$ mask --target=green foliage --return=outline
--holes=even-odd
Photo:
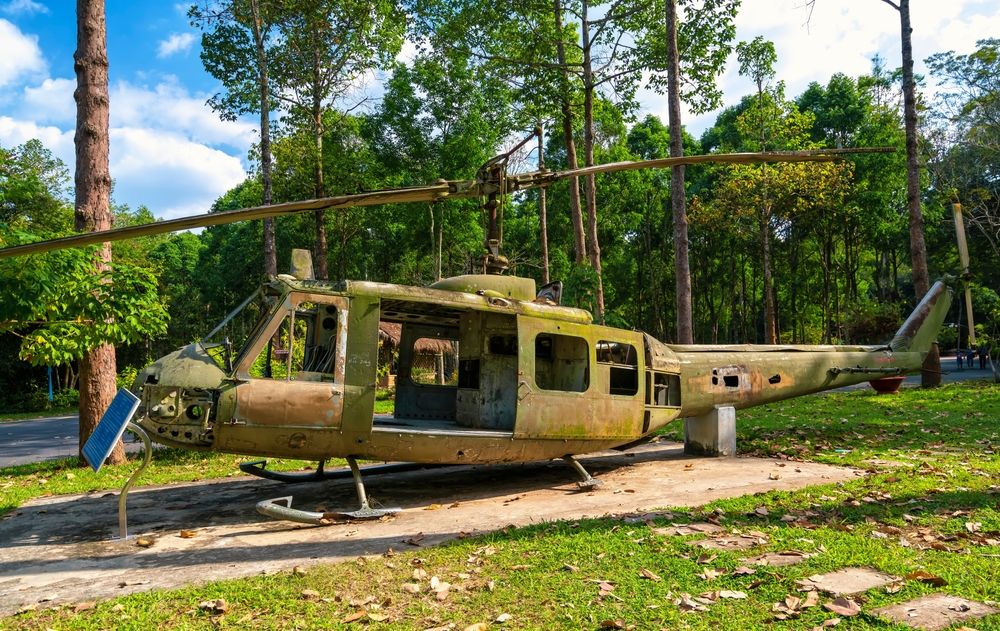
[[[69,250],[0,261],[0,332],[17,332],[22,338],[19,356],[33,365],[57,366],[77,360],[87,351],[105,343],[126,344],[165,332],[168,315],[157,294],[155,276],[148,270],[125,262],[116,262],[107,270],[95,271],[96,247]],[[30,241],[34,238],[26,233],[15,232],[0,235],[0,244],[14,244]]]
[[[667,0],[676,2],[680,20],[677,29],[677,37],[681,87],[680,91],[681,99],[695,115],[716,109],[722,104],[722,94],[716,82],[718,75],[724,71],[727,59],[733,50],[732,42],[736,34],[735,19],[742,0]],[[650,74],[649,85],[660,94],[667,92],[667,84],[664,0],[643,3],[637,50],[640,62]]]
[[[30,225],[46,231],[61,231],[72,227],[73,216],[72,206],[68,203],[70,178],[66,165],[34,138],[12,149],[0,148],[0,224],[22,229]]]

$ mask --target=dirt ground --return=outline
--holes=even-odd
[[[349,479],[289,485],[255,478],[228,479],[133,490],[128,497],[129,534],[156,539],[151,548],[138,547],[135,538],[118,541],[117,493],[50,497],[33,501],[0,520],[0,614],[8,614],[33,603],[54,604],[102,599],[136,591],[174,587],[322,563],[411,548],[403,541],[422,533],[422,547],[470,534],[545,521],[643,512],[669,506],[696,506],[719,498],[840,481],[859,475],[855,470],[812,463],[790,463],[758,458],[693,458],[684,456],[681,444],[661,442],[643,446],[626,453],[607,452],[580,459],[605,484],[595,491],[579,492],[574,474],[562,461],[516,465],[451,467],[372,476],[365,481],[370,497],[403,512],[385,521],[348,523],[314,527],[270,520],[254,512],[257,501],[294,495],[293,507],[312,511],[356,509],[353,485]],[[180,529],[195,530],[195,537],[181,538]]]

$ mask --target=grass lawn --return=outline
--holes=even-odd
[[[457,541],[434,549],[408,548],[391,555],[273,575],[217,582],[205,586],[137,594],[95,604],[26,613],[0,620],[0,628],[61,629],[364,628],[375,629],[484,628],[537,629],[810,629],[837,618],[845,629],[902,629],[871,616],[871,609],[939,591],[980,601],[1000,601],[1000,397],[1000,385],[955,384],[930,391],[908,390],[896,396],[876,396],[866,391],[813,396],[738,413],[739,446],[744,453],[783,457],[790,468],[800,459],[863,467],[870,475],[842,483],[713,502],[697,509],[669,509],[656,514],[540,524]],[[833,599],[822,595],[816,606],[793,606],[788,620],[777,620],[773,606],[791,596],[807,599],[795,581],[845,566],[866,566],[901,577],[921,570],[927,578],[902,581],[888,589],[873,589],[856,598],[862,611],[854,617],[836,615],[822,606]],[[765,542],[750,552],[705,552],[689,543],[701,535],[673,536],[656,531],[670,525],[707,520]],[[746,558],[767,551],[793,550],[809,555],[802,563],[785,567],[750,566]],[[1000,630],[1000,615],[969,623],[978,630]],[[179,454],[177,467],[204,468],[196,458],[183,464]]]

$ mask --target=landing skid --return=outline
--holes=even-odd
[[[311,472],[283,472],[266,469],[267,460],[259,460],[240,463],[240,470],[251,475],[290,484],[297,483],[344,479],[352,477],[354,473],[348,469],[335,469],[331,471],[324,470],[324,461],[319,461],[317,469]],[[412,463],[390,463],[392,464],[372,465],[364,467],[363,472],[367,475],[394,473],[433,468],[444,465]]]
[[[258,512],[274,519],[285,520],[314,525],[327,525],[341,517],[357,520],[373,520],[399,512],[401,508],[372,508],[369,503],[358,464],[355,458],[347,457],[350,468],[350,474],[353,478],[360,505],[359,509],[353,511],[320,513],[291,508],[292,496],[284,497],[261,501],[255,506]],[[321,465],[314,473],[304,476],[300,474],[292,479],[296,481],[303,481],[303,477],[310,479],[331,479],[331,474],[338,473],[337,478],[346,477],[346,471],[324,472]],[[262,476],[272,479],[282,479],[273,477],[277,473],[261,468],[259,469],[272,475]],[[410,469],[421,467],[407,463]],[[252,465],[259,465],[259,463],[245,463]]]
[[[576,458],[571,455],[566,455],[563,458],[577,473],[581,478],[577,483],[578,488],[582,490],[591,490],[600,486],[602,482],[591,475]]]

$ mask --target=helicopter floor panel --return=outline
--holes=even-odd
[[[513,437],[513,432],[508,430],[502,430],[471,428],[464,427],[448,419],[399,419],[391,415],[375,415],[373,422],[373,432],[379,432],[429,434],[445,434],[459,436],[505,437],[509,438]]]

